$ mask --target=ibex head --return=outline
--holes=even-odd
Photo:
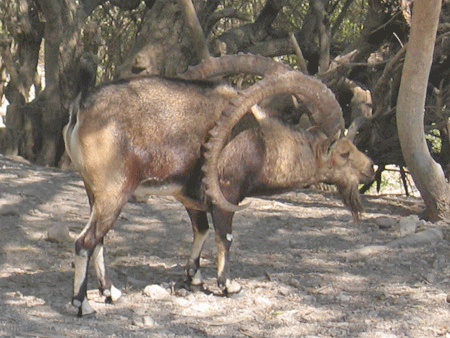
[[[352,141],[345,137],[340,138],[340,131],[333,136],[327,139],[322,145],[322,154],[319,160],[321,162],[319,166],[319,180],[323,182],[328,182],[336,185],[344,204],[348,207],[352,214],[355,223],[359,223],[359,216],[363,209],[358,188],[360,184],[370,183],[374,178],[373,162],[370,158],[356,148]]]

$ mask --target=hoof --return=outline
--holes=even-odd
[[[86,297],[85,299],[84,297],[83,301],[80,302],[79,300],[75,299],[72,300],[72,305],[78,309],[77,317],[81,317],[95,314],[96,312],[90,305]]]
[[[190,280],[183,280],[182,282],[178,284],[178,288],[181,289],[183,289],[189,292],[194,292],[192,293],[200,292],[208,295],[212,293],[211,292],[207,287],[205,287],[204,283],[197,284],[193,284]]]
[[[187,276],[189,284],[194,285],[202,285],[203,283],[203,278],[200,269],[196,270],[195,270],[191,268],[187,270]]]
[[[102,291],[102,295],[106,297],[104,302],[109,304],[117,301],[122,295],[121,291],[112,285],[110,290],[104,290]]]
[[[210,292],[207,288],[206,289],[203,283],[199,284],[194,284],[190,283],[188,286],[188,290],[192,292],[198,292],[205,293],[209,294]]]

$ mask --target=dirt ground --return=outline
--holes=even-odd
[[[360,228],[354,225],[349,214],[333,193],[308,190],[265,198],[251,199],[251,206],[235,215],[232,254],[232,274],[243,287],[242,293],[230,298],[221,296],[215,284],[216,249],[212,234],[205,248],[202,263],[207,286],[213,293],[192,293],[176,287],[183,278],[184,266],[190,251],[192,236],[187,214],[182,206],[171,198],[152,198],[146,203],[128,203],[106,241],[106,257],[115,285],[122,290],[123,296],[117,304],[105,304],[97,291],[94,273],[90,279],[88,296],[97,314],[79,319],[71,305],[73,270],[73,240],[88,221],[88,203],[82,183],[77,174],[20,163],[0,156],[0,336],[11,337],[324,337],[450,337],[450,305],[446,297],[450,292],[450,247],[447,224],[420,224],[417,235],[434,229],[441,235],[423,240],[401,242],[404,235],[398,221],[402,217],[420,212],[423,206],[420,199],[395,196],[364,196],[365,211]],[[69,226],[71,239],[57,241],[48,239],[48,229]]]

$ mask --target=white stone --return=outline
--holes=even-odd
[[[418,216],[416,215],[411,215],[409,216],[400,218],[399,222],[399,226],[400,236],[406,236],[412,234],[416,231],[420,221]]]
[[[153,284],[154,285],[149,285],[145,287],[143,293],[150,298],[156,300],[163,300],[169,298],[170,296],[169,292],[165,289],[159,285]]]

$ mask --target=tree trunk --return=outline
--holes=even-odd
[[[323,73],[327,71],[329,66],[330,60],[330,33],[328,15],[325,9],[325,7],[328,1],[326,0],[311,0],[310,5],[312,12],[315,15],[318,34],[319,46],[318,72]]]
[[[116,77],[123,78],[138,75],[154,74],[158,75],[173,76],[186,70],[189,64],[198,62],[195,49],[193,51],[191,40],[187,32],[188,28],[184,23],[184,17],[178,2],[174,0],[157,0],[149,12],[144,19],[144,25],[142,30],[136,39],[135,46],[126,60],[119,68]]]
[[[424,108],[429,74],[431,66],[441,6],[441,0],[415,0],[412,19],[410,39],[408,44],[397,104],[397,123],[400,142],[405,161],[410,171],[415,183],[425,202],[428,219],[435,221],[441,219],[450,222],[450,189],[445,179],[442,169],[432,158],[427,147],[424,130]]]

